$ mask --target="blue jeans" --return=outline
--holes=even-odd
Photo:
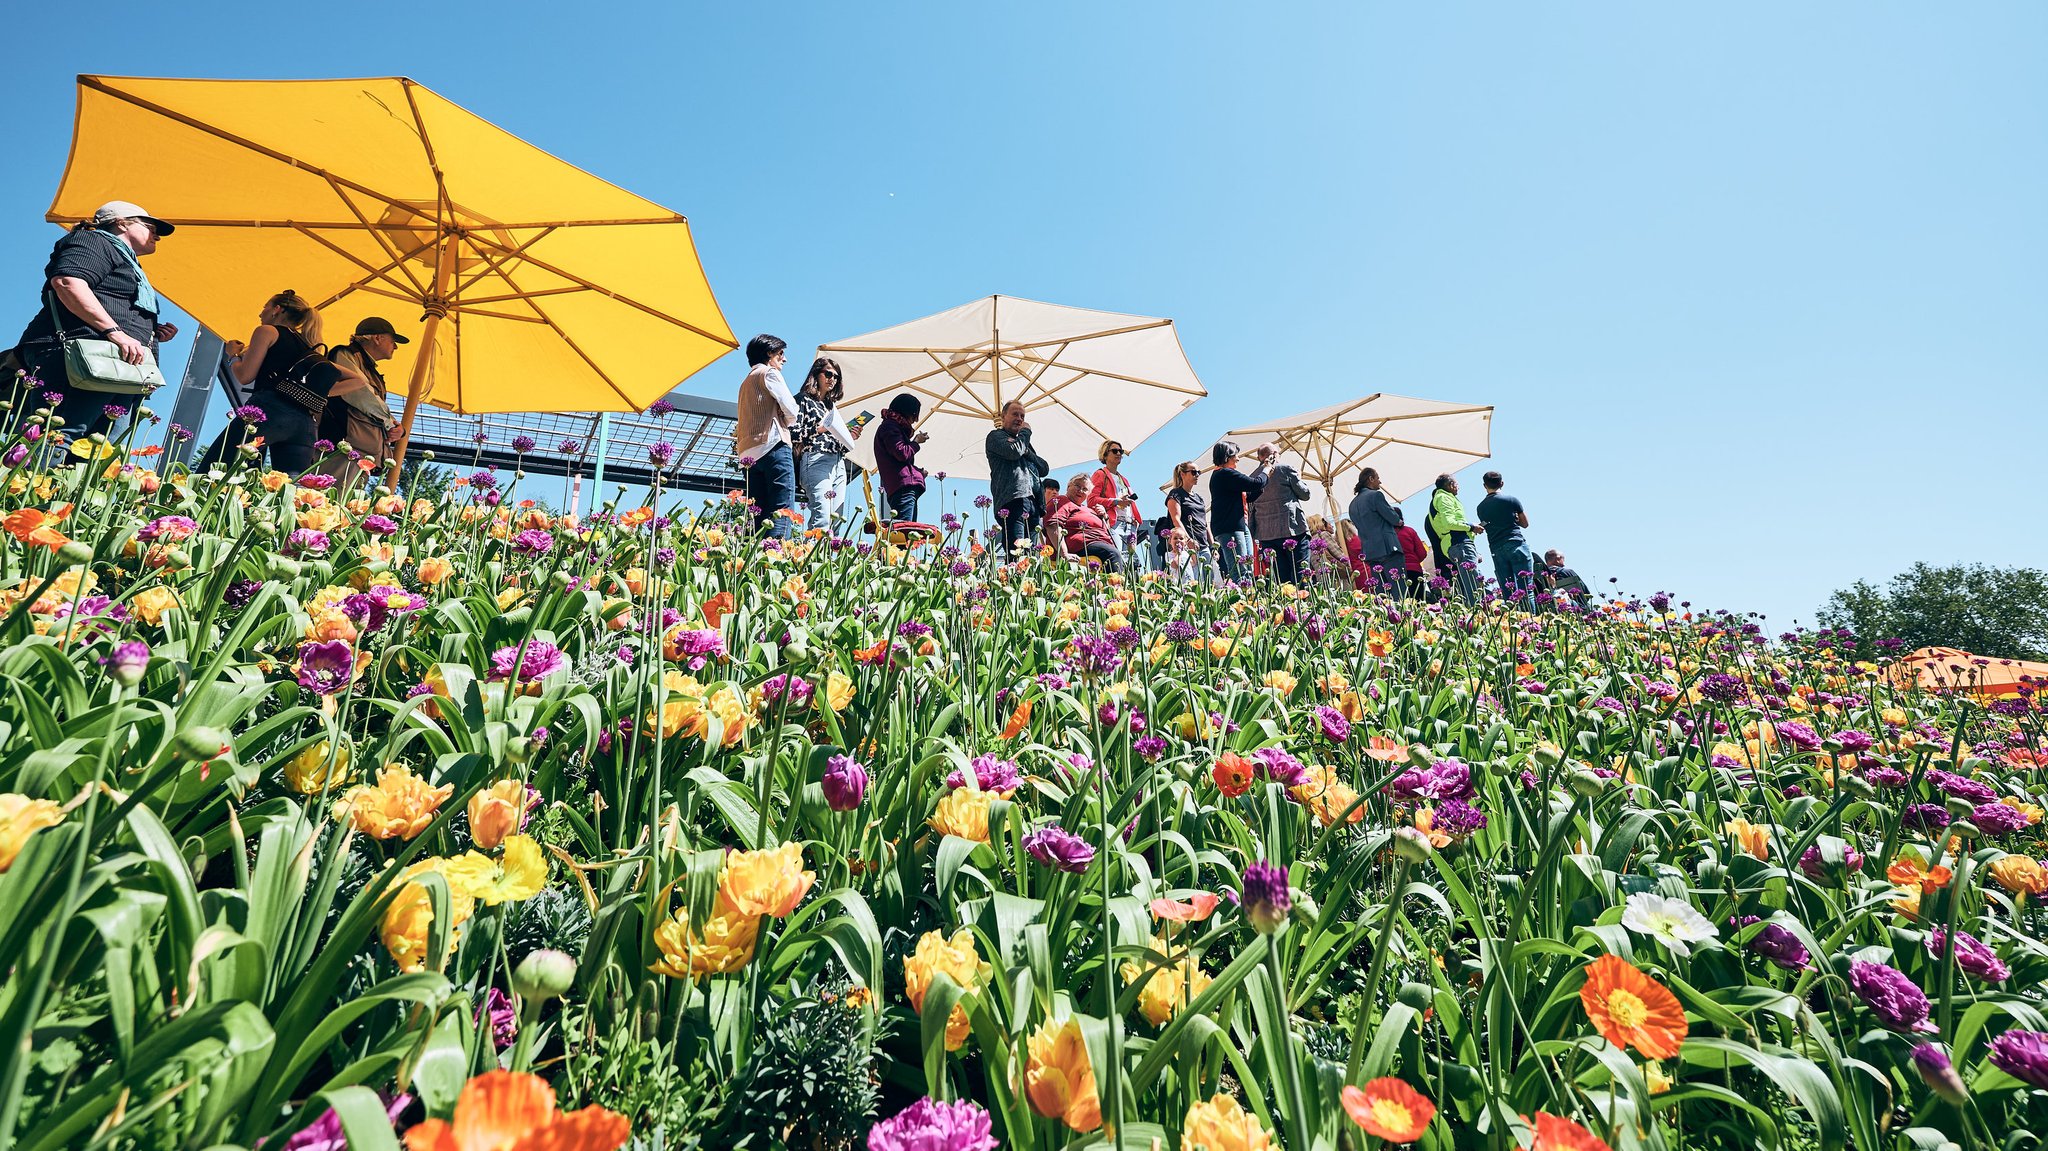
[[[884,495],[890,522],[917,522],[917,505],[924,489],[916,487],[905,487]]]
[[[1532,553],[1526,545],[1516,545],[1506,549],[1493,550],[1492,554],[1496,579],[1500,586],[1502,595],[1512,601],[1521,602],[1527,600],[1533,587],[1534,573]]]
[[[828,534],[837,535],[837,522],[846,500],[843,455],[807,450],[797,462],[797,479],[804,497],[807,528],[823,528]]]
[[[1013,557],[1031,548],[1036,520],[1037,505],[1033,496],[1027,496],[1007,501],[998,507],[998,529],[1005,553]]]
[[[1253,546],[1248,531],[1241,529],[1231,533],[1218,535],[1218,557],[1222,578],[1232,583],[1241,582],[1250,577],[1249,569]]]
[[[796,483],[792,450],[788,444],[777,444],[747,469],[747,494],[755,505],[756,528],[765,525],[767,537],[779,539],[790,538],[792,525],[788,518],[774,513],[795,507]]]

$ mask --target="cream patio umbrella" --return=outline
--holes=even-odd
[[[1013,398],[1027,405],[1035,448],[1054,469],[1093,460],[1105,438],[1131,449],[1207,393],[1188,362],[1171,320],[1098,311],[995,295],[917,320],[818,347],[818,354],[840,361],[845,392],[842,411],[880,413],[895,393],[915,392],[924,404],[919,427],[931,436],[917,458],[922,469],[965,478],[989,478],[983,444],[1002,407]],[[874,468],[872,427],[851,457],[864,468]]]
[[[737,346],[702,271],[686,218],[558,159],[406,78],[253,82],[87,76],[79,77],[77,120],[69,163],[47,219],[70,225],[110,198],[141,202],[178,229],[148,261],[149,276],[165,295],[219,335],[245,336],[268,295],[293,289],[325,312],[327,339],[339,343],[365,315],[383,315],[414,341],[386,371],[408,381],[403,427],[408,429],[422,400],[459,412],[641,411],[689,375]]]
[[[1323,487],[1334,520],[1343,516],[1336,492],[1341,483],[1347,493],[1360,468],[1375,467],[1389,496],[1399,502],[1430,486],[1439,473],[1455,472],[1477,460],[1489,457],[1492,407],[1376,393],[1365,397],[1227,433],[1246,448],[1255,440],[1272,441],[1280,450],[1280,460],[1295,466],[1304,479]]]

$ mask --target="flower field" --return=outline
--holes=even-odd
[[[1536,610],[1387,601],[1328,578],[1301,588],[1201,589],[1035,561],[1005,568],[967,542],[915,553],[809,537],[779,549],[751,539],[743,506],[666,497],[577,522],[507,497],[481,474],[434,500],[376,496],[274,473],[158,474],[153,454],[87,441],[50,460],[33,416],[7,438],[0,564],[0,1147],[574,1149],[630,1147],[1129,1148],[1909,1148],[2022,1146],[2048,1123],[2040,709],[1903,690],[1829,634],[1768,635],[1756,621],[1651,597]]]

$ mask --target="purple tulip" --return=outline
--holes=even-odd
[[[1930,1008],[1929,1001],[1919,986],[1906,975],[1884,964],[1855,960],[1851,965],[1849,981],[1852,990],[1888,1029],[1901,1032],[1934,1032],[1938,1030],[1928,1019]]]
[[[838,812],[850,811],[861,804],[870,781],[868,772],[862,765],[848,756],[837,755],[830,758],[821,780],[821,787],[829,809]]]
[[[331,695],[342,691],[352,682],[355,668],[355,654],[350,644],[344,640],[306,642],[299,647],[299,668],[296,679],[302,687],[322,695]]]
[[[1027,854],[1042,865],[1069,873],[1079,873],[1085,871],[1095,855],[1095,849],[1079,836],[1053,824],[1024,835],[1023,845]]]
[[[1255,861],[1246,867],[1243,875],[1241,900],[1248,919],[1256,930],[1263,934],[1272,934],[1285,924],[1292,910],[1288,871],[1266,861]]]
[[[2005,981],[2010,975],[2010,970],[1991,948],[1967,932],[1957,931],[1955,935],[1955,958],[1957,966],[1966,973],[1984,982],[1997,983]],[[1940,959],[1947,949],[1948,932],[1942,928],[1935,928],[1926,938],[1926,946],[1930,955]]]
[[[1989,1057],[1992,1064],[2014,1077],[2037,1087],[2048,1088],[2048,1032],[2029,1031],[2015,1028],[2007,1031],[1991,1040]]]

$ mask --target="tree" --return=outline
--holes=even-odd
[[[1857,655],[1869,658],[1879,638],[1903,639],[1907,651],[1929,646],[1947,646],[1994,658],[2048,659],[2048,571],[2026,568],[1997,568],[1979,564],[1935,567],[1923,562],[1892,578],[1883,589],[1863,580],[1835,592],[1817,614],[1822,627],[1847,628],[1855,634]]]

